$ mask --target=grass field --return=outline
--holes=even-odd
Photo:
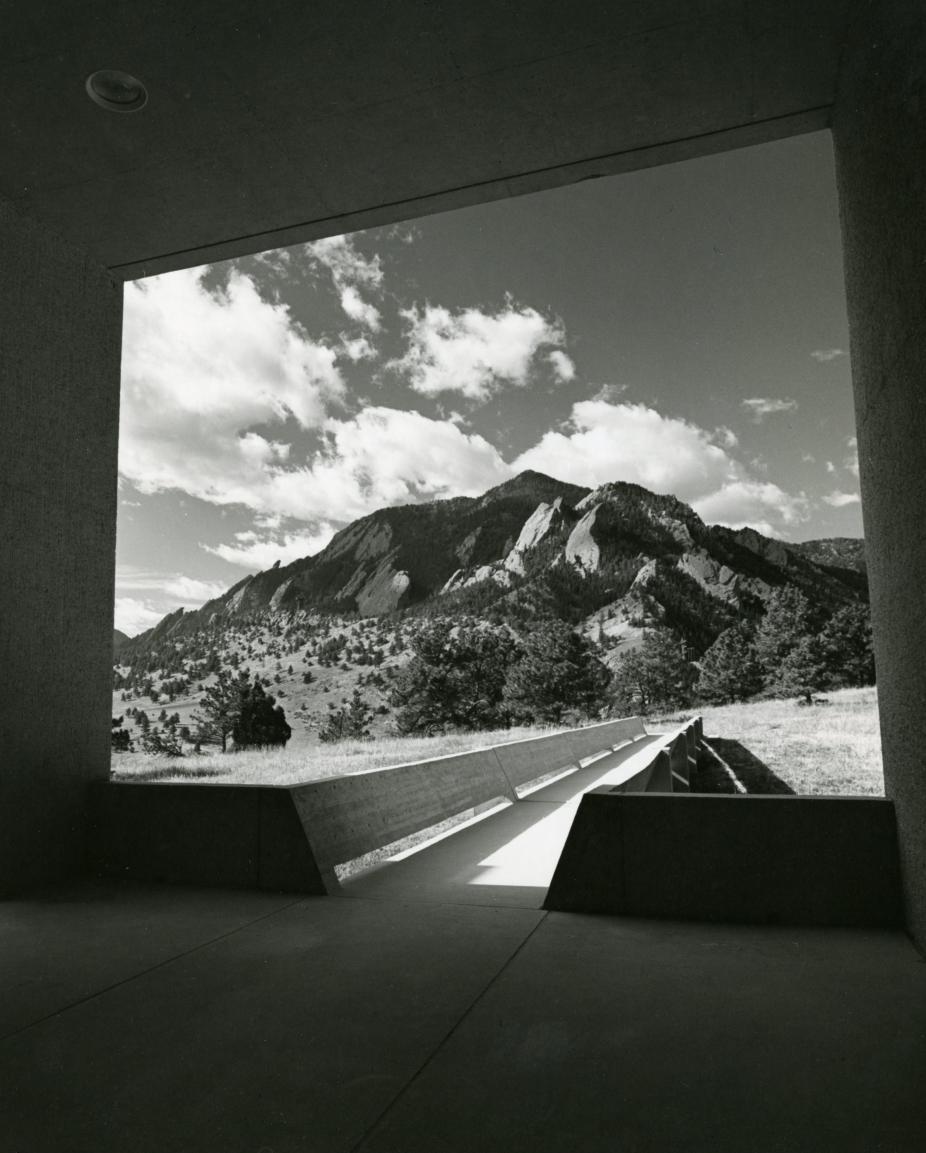
[[[806,794],[851,794],[884,795],[876,690],[868,688],[827,693],[818,706],[802,707],[792,700],[776,700],[701,709],[705,736],[753,792],[791,791]],[[553,728],[523,727],[491,732],[459,733],[433,737],[384,737],[374,740],[221,755],[217,753],[174,760],[137,754],[113,756],[113,779],[124,780],[284,785],[406,763],[555,732]],[[659,731],[684,719],[682,714],[646,722],[649,731]]]
[[[775,700],[700,709],[707,741],[717,740],[718,749],[736,773],[742,764],[746,774],[762,775],[755,762],[769,770],[770,786],[757,788],[753,791],[792,791],[799,794],[884,795],[876,688],[842,690],[823,694],[820,704],[804,708],[792,700]],[[665,726],[681,717],[664,718]],[[776,780],[787,788],[775,787]]]
[[[310,750],[304,748],[244,751],[233,754],[214,753],[173,760],[136,754],[121,754],[113,757],[113,777],[119,780],[181,782],[214,780],[218,783],[237,784],[290,785],[316,779],[349,774],[423,760],[507,742],[560,732],[562,728],[532,726],[474,733],[454,733],[431,737],[385,737],[370,741],[346,741],[328,745],[320,744]]]

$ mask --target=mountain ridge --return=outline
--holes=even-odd
[[[319,553],[248,576],[196,611],[176,610],[119,649],[136,653],[178,636],[263,614],[325,613],[345,616],[378,617],[464,613],[522,625],[542,616],[557,616],[616,649],[634,643],[646,627],[674,627],[700,652],[728,625],[743,617],[757,617],[771,589],[787,583],[798,585],[822,611],[866,595],[862,541],[855,549],[846,537],[794,545],[766,537],[752,529],[735,530],[705,524],[693,509],[673,496],[616,480],[589,490],[529,469],[480,495],[382,508],[343,527]]]

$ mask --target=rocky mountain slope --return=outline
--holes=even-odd
[[[867,572],[865,540],[856,538],[837,537],[803,542],[788,547],[792,550],[819,564],[842,569],[851,569],[863,574]]]
[[[818,541],[806,546],[785,544],[748,529],[738,531],[707,525],[684,503],[625,482],[608,483],[592,491],[534,472],[525,472],[477,498],[462,498],[382,509],[345,527],[319,554],[248,577],[195,612],[177,611],[120,650],[122,660],[201,630],[213,632],[265,615],[318,613],[341,617],[475,615],[517,626],[544,615],[566,619],[612,650],[634,643],[645,627],[670,626],[684,634],[696,656],[727,626],[743,616],[758,616],[771,590],[787,582],[799,586],[825,616],[841,603],[866,596],[860,542]]]

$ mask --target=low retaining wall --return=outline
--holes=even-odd
[[[91,786],[91,820],[88,838],[90,865],[98,873],[138,880],[176,882],[228,887],[323,894],[327,891],[289,789],[282,788],[190,784],[172,785],[121,782]]]
[[[718,795],[680,795],[623,793],[602,787],[583,796],[544,904],[548,910],[621,914],[626,916],[769,924],[900,927],[903,922],[894,805],[882,798]]]
[[[92,801],[91,859],[98,873],[148,879],[319,893],[336,889],[333,867],[427,828],[448,818],[499,799],[517,800],[519,787],[548,773],[578,765],[579,761],[612,750],[646,734],[640,718],[624,718],[548,736],[503,744],[430,760],[284,787],[113,782],[94,787]]]
[[[640,718],[628,718],[543,737],[523,740],[419,762],[310,782],[292,788],[294,801],[322,872],[434,825],[454,815],[502,799],[517,800],[517,788],[548,773],[578,765],[581,759],[609,751],[647,733]]]

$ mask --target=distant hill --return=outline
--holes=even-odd
[[[865,540],[857,538],[836,537],[802,542],[788,547],[792,550],[817,563],[829,566],[854,570],[863,574],[867,574]]]
[[[113,629],[113,647],[114,653],[119,653],[124,645],[132,639],[129,636],[123,632],[117,629]]]

